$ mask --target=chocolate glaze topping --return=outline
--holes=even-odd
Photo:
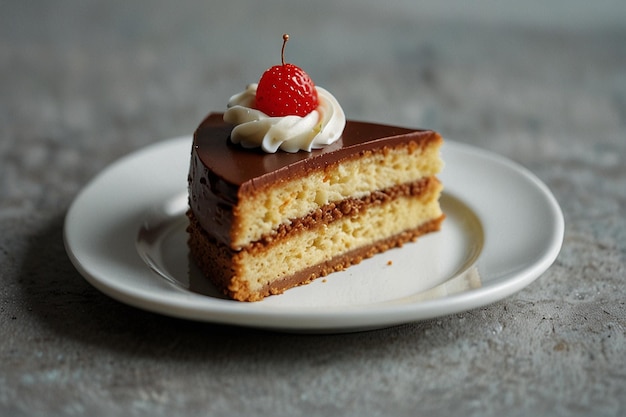
[[[194,134],[194,147],[201,162],[217,177],[212,180],[228,183],[230,187],[242,188],[246,191],[274,182],[278,179],[300,176],[310,170],[319,168],[365,150],[378,148],[384,145],[393,145],[428,136],[435,136],[435,132],[361,122],[348,121],[341,138],[336,142],[326,147],[308,152],[289,153],[280,151],[273,154],[266,153],[259,149],[246,149],[230,142],[229,136],[233,126],[224,122],[222,113],[211,113],[200,125]]]

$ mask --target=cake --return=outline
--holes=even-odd
[[[364,259],[415,240],[423,234],[439,230],[444,217],[438,201],[442,186],[436,176],[443,164],[439,154],[442,138],[437,132],[347,120],[333,96],[321,87],[314,87],[317,95],[315,109],[303,115],[271,116],[256,108],[258,85],[252,84],[242,93],[232,97],[225,113],[211,113],[203,120],[194,133],[188,180],[189,191],[188,230],[190,255],[208,279],[227,296],[237,301],[257,301],[358,263]]]

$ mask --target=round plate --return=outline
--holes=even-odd
[[[95,288],[120,301],[147,310],[181,318],[286,331],[311,332],[341,332],[378,328],[460,312],[488,304],[510,295],[531,283],[553,263],[561,247],[564,230],[563,216],[557,202],[545,185],[523,167],[492,153],[449,141],[444,142],[442,153],[446,166],[440,177],[445,187],[440,203],[447,216],[440,232],[424,236],[415,242],[370,258],[351,268],[254,303],[245,303],[224,299],[199,272],[189,258],[186,243],[186,183],[192,137],[180,137],[161,142],[131,154],[114,163],[89,183],[77,197],[67,213],[64,232],[66,250],[75,267]]]

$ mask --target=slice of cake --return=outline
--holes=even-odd
[[[291,68],[276,66],[266,72],[258,85],[252,84],[242,93],[232,97],[226,114],[210,114],[200,125],[194,134],[189,175],[189,245],[191,256],[206,276],[229,297],[242,301],[256,301],[357,263],[366,258],[416,239],[419,235],[438,230],[444,218],[438,200],[442,187],[436,176],[442,167],[439,151],[443,139],[435,132],[345,120],[342,109],[331,94],[307,80],[297,79],[297,86],[310,82],[305,100],[310,107],[299,114],[274,108],[286,102],[285,97],[268,104],[273,93],[263,86],[264,77],[273,69],[271,86],[280,85],[285,71],[289,72],[288,80],[294,79]]]
[[[229,142],[232,125],[224,122],[222,114],[212,114],[207,117],[195,132],[189,177],[190,208],[189,243],[191,254],[206,276],[230,297],[243,301],[254,301],[345,268],[375,254],[413,240],[425,233],[438,230],[444,217],[439,206],[438,199],[442,186],[435,176],[443,165],[438,153],[442,140],[438,133],[348,121],[340,140],[320,150],[308,152],[270,154],[247,149]]]

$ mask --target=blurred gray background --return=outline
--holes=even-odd
[[[0,1],[0,385],[0,415],[242,415],[307,416],[346,415],[514,415],[626,415],[626,370],[624,284],[626,273],[626,1],[397,1],[144,1]],[[435,129],[446,138],[493,150],[528,167],[551,188],[563,208],[566,222],[565,246],[554,265],[536,282],[512,297],[487,307],[449,317],[360,334],[325,336],[286,335],[188,322],[151,314],[114,302],[88,285],[72,267],[62,246],[63,215],[80,189],[107,165],[126,153],[174,136],[191,134],[206,112],[223,110],[229,97],[258,79],[266,68],[279,62],[282,32],[291,34],[285,58],[305,69],[316,83],[334,92],[349,118]]]

